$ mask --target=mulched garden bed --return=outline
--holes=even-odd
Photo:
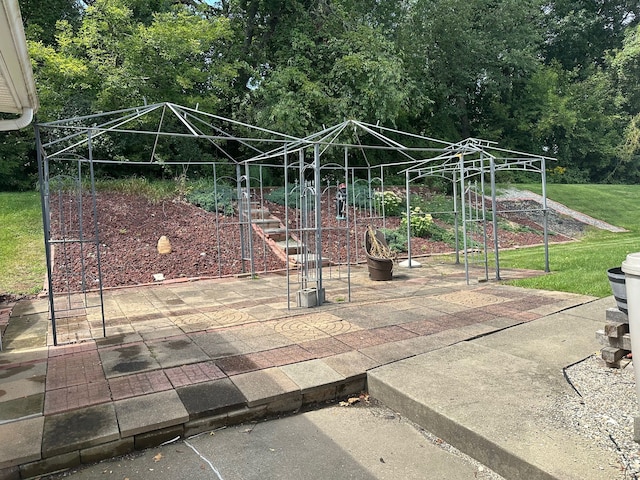
[[[100,243],[101,270],[104,288],[149,283],[154,281],[154,274],[161,274],[167,279],[227,276],[241,274],[243,265],[238,217],[212,213],[181,200],[153,203],[143,196],[102,191],[97,194],[96,206]],[[89,288],[97,285],[97,252],[93,243],[59,242],[55,245],[53,281],[55,291],[80,290],[83,283]],[[364,261],[363,238],[367,220],[364,216],[358,219],[357,228],[346,230],[344,221],[335,219],[334,205],[327,201],[322,205],[323,256],[342,263],[347,257],[347,242],[350,242],[350,261]],[[51,200],[52,239],[69,239],[80,238],[80,226],[83,238],[93,237],[93,209],[90,197],[83,197],[80,217],[76,214],[78,207],[75,198],[64,198]],[[531,227],[527,229],[508,228],[499,232],[500,248],[535,245],[543,242],[542,228],[531,219],[520,214],[509,217],[512,222]],[[283,270],[285,266],[283,260],[266,247],[261,238],[254,232],[253,241],[257,272]],[[452,252],[451,245],[415,237],[412,241],[412,251],[415,256]],[[157,252],[157,241],[164,234],[171,241],[172,253],[163,255]],[[284,206],[265,202],[272,214],[285,221]],[[399,227],[400,218],[387,218],[385,227],[392,229]],[[570,237],[558,234],[552,237],[551,241],[568,241]],[[296,212],[290,211],[290,227],[296,228]],[[488,224],[489,248],[493,246],[492,225]],[[381,226],[381,220],[374,220],[375,226]],[[474,240],[483,242],[481,233]],[[245,261],[245,270],[250,267]],[[82,279],[83,264],[85,275]]]

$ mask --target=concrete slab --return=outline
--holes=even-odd
[[[139,343],[131,343],[110,348],[103,348],[99,349],[99,354],[105,374],[107,378],[138,372],[159,369],[160,365],[153,357],[147,346],[141,342]]]
[[[358,351],[353,351],[322,358],[321,361],[346,378],[356,377],[365,374],[367,370],[379,366],[379,363]]]
[[[28,366],[28,364],[35,364],[40,363],[47,359],[48,355],[48,347],[44,346],[40,348],[16,350],[6,350],[0,351],[0,375],[0,379],[5,378],[6,371],[5,368],[10,368]]]
[[[119,433],[115,410],[113,404],[109,403],[80,409],[69,412],[47,416],[45,420],[42,442],[42,458],[47,458],[117,440],[119,437]]]
[[[167,368],[182,365],[206,361],[211,358],[185,335],[160,341],[147,342],[147,346],[153,357],[163,368]]]
[[[209,435],[203,435],[173,444],[155,448],[133,455],[100,463],[64,475],[85,480],[103,479],[106,471],[115,478],[137,478],[143,480],[173,480],[177,478],[202,479],[215,478],[228,480],[304,478],[310,480],[383,480],[464,479],[485,478],[486,469],[464,457],[441,447],[435,439],[426,436],[412,425],[385,408],[332,407],[272,421],[226,428]]]
[[[597,450],[582,438],[553,423],[553,399],[566,395],[576,395],[562,377],[563,358],[568,364],[585,352],[590,353],[589,342],[581,339],[586,336],[593,340],[593,334],[576,334],[592,327],[593,322],[566,315],[529,323],[469,342],[465,342],[369,371],[369,392],[375,397],[509,479],[614,479],[615,456],[611,451]]]
[[[20,398],[25,398],[37,394],[44,393],[45,387],[45,375],[44,374],[6,382],[4,380],[0,386],[0,403]]]
[[[114,403],[121,435],[125,437],[173,426],[185,422],[189,419],[189,415],[176,391],[171,390],[122,400]]]
[[[360,349],[360,352],[376,361],[377,365],[382,365],[410,357],[414,355],[414,352],[410,345],[405,344],[403,340],[397,342],[385,343]]]
[[[0,401],[0,423],[2,423],[24,418],[42,415],[44,408],[44,393],[40,393],[24,397],[17,398],[10,400]]]
[[[96,339],[96,344],[100,347],[104,347],[127,344],[128,343],[142,342],[143,340],[141,335],[133,330],[133,327],[126,328],[127,332],[118,331],[116,334],[116,329],[121,330],[126,329],[122,327],[112,327],[111,331],[107,330],[107,337]]]
[[[301,399],[301,394],[300,387],[288,376],[281,369],[276,367],[237,375],[230,377],[231,380],[242,393],[247,400],[247,405],[251,407],[296,397]]]
[[[246,399],[237,387],[228,378],[191,385],[177,389],[178,394],[189,415],[189,419],[193,420],[214,414],[219,414],[243,407],[246,403]]]
[[[613,296],[603,298],[575,307],[565,313],[587,319],[593,320],[602,323],[606,323],[606,309],[616,306],[616,302]]]
[[[321,386],[334,385],[346,378],[334,370],[325,363],[320,360],[312,360],[304,362],[286,365],[279,368],[298,385],[303,394],[307,391]]]
[[[44,314],[48,313],[49,304],[47,299],[26,299],[20,301],[16,303],[12,310],[12,317],[19,317],[27,315],[38,314]]]
[[[595,332],[603,327],[604,322],[592,320],[563,312],[539,319],[534,322],[526,323],[504,331],[475,340],[477,344],[519,357],[535,361],[539,365],[557,371],[598,351],[600,347],[595,337]]]
[[[33,379],[33,381],[38,382],[46,376],[47,367],[47,363],[43,361],[39,361],[35,362],[15,363],[4,366],[0,366],[0,380],[3,384],[25,379]],[[17,359],[11,359],[12,362]]]
[[[12,317],[3,335],[3,349],[10,350],[36,349],[46,347],[47,343],[47,339],[48,321],[45,315],[27,315],[25,316],[19,316],[15,318]]]
[[[2,445],[0,449],[0,469],[8,467],[38,460],[41,458],[41,448],[43,433],[44,417],[40,416],[39,417],[22,420],[4,424],[0,424],[0,437]]]

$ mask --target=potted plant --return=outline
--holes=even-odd
[[[393,263],[396,256],[389,248],[383,233],[379,230],[375,230],[370,225],[365,233],[365,250],[367,259],[367,263],[370,279],[377,281],[387,281],[392,279]]]
[[[626,290],[625,275],[621,267],[614,267],[607,270],[607,273],[610,285],[619,310],[628,315],[627,304],[627,297]]]

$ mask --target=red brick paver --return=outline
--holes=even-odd
[[[353,349],[344,343],[334,338],[328,337],[299,343],[300,348],[301,347],[317,358],[322,358],[352,351]]]
[[[315,359],[316,357],[311,353],[302,348],[298,345],[293,345],[260,352],[272,365],[270,366],[280,366]]]
[[[164,391],[172,389],[172,384],[162,370],[156,370],[154,371],[144,372],[120,377],[116,377],[109,380],[109,386],[113,400],[118,400],[146,394]]]
[[[221,368],[224,373],[229,376],[246,373],[264,368],[268,368],[257,364],[255,360],[260,360],[260,356],[255,354],[248,355],[239,355],[223,358],[216,360],[216,364]],[[263,358],[262,360],[266,362]]]
[[[374,330],[373,332],[379,337],[383,339],[386,343],[404,340],[418,336],[413,332],[400,326],[392,325],[390,326],[382,327]]]
[[[375,330],[362,330],[339,335],[334,337],[356,350],[385,343],[387,341],[380,335],[378,335],[375,328]]]
[[[76,385],[69,387],[46,391],[45,396],[44,414],[48,415],[85,407],[110,401],[111,397],[108,385],[106,381]]]
[[[200,363],[185,365],[167,369],[165,373],[174,388],[224,378],[226,377],[225,373],[213,362],[203,362]]]
[[[51,357],[49,357],[46,381],[46,390],[53,390],[78,385],[94,383],[105,380],[104,374],[98,352],[94,350]]]

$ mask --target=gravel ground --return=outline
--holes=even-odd
[[[633,362],[628,363],[625,368],[617,369],[607,367],[599,356],[594,355],[564,370],[566,376],[579,394],[560,399],[554,409],[557,415],[554,419],[596,445],[616,453],[619,459],[620,480],[640,479],[640,445],[633,440],[634,417],[638,415],[638,400],[636,396]]]
[[[547,199],[547,207],[556,215],[574,219],[585,225],[590,225],[603,230],[607,230],[613,232],[623,232],[627,230],[610,224],[603,221],[589,216],[569,208],[562,204],[549,199]],[[507,189],[500,192],[497,198],[498,202],[505,201],[534,201],[542,206],[543,197],[530,191],[513,189]]]

